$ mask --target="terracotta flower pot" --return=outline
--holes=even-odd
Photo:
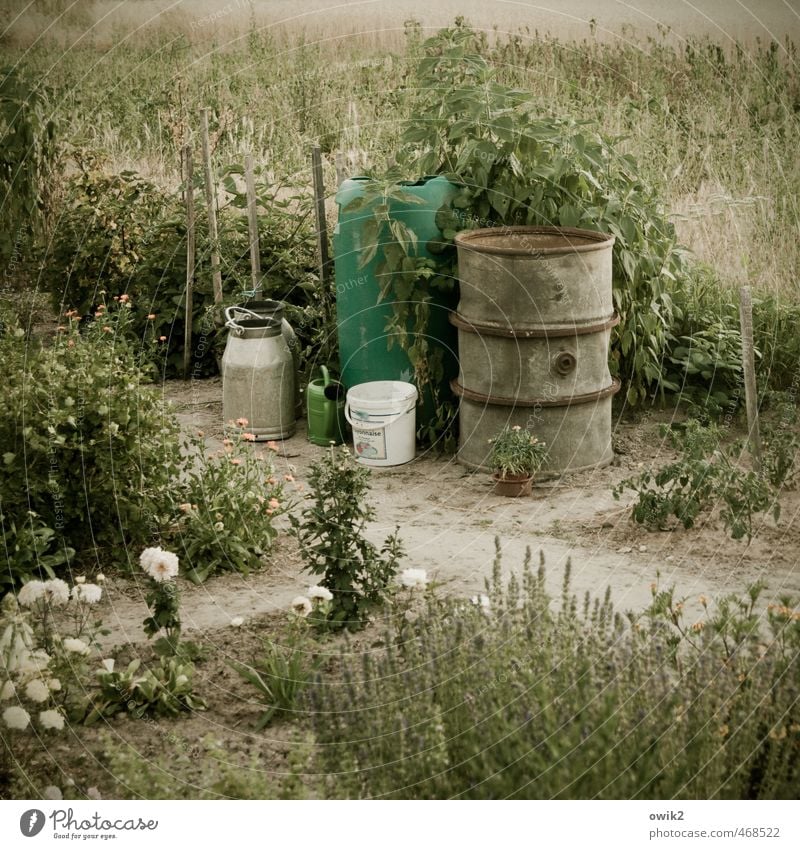
[[[510,497],[517,497],[530,496],[532,487],[533,475],[522,474],[516,475],[504,475],[496,471],[493,475],[495,494]]]

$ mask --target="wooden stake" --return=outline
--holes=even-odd
[[[330,280],[331,276],[331,264],[328,247],[327,221],[325,207],[325,190],[320,147],[315,145],[312,150],[312,173],[315,203],[317,234],[320,268],[320,279],[325,287]]]
[[[208,109],[204,107],[201,111],[201,126],[202,148],[205,178],[205,189],[208,218],[209,236],[211,244],[211,264],[214,299],[216,305],[222,301],[222,279],[220,263],[219,246],[215,199],[216,195],[216,190],[211,161],[208,122]]]
[[[245,159],[245,173],[248,213],[251,266],[252,289],[256,299],[260,298],[261,292],[261,273],[256,190],[255,185],[253,155],[248,153]]]
[[[759,475],[762,471],[762,450],[759,424],[757,387],[755,369],[751,290],[746,286],[740,289],[740,314],[742,345],[742,362],[743,366],[748,424],[748,440],[754,468]]]
[[[347,172],[345,162],[345,155],[340,151],[335,152],[335,164],[337,180],[337,185],[340,186],[347,178]]]
[[[190,145],[186,145],[183,149],[185,192],[184,192],[187,220],[187,248],[185,320],[183,370],[185,379],[189,379],[190,375],[193,304],[193,288],[195,269],[195,221],[193,179],[193,167],[192,150]]]

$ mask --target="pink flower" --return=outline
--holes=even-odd
[[[150,320],[154,320],[156,317],[156,315],[151,313],[147,315],[147,319]]]
[[[256,438],[254,434],[250,433],[242,433],[241,438],[245,441],[251,442],[255,442]]]
[[[241,427],[245,427],[247,426],[249,422],[247,418],[242,417],[237,419],[235,423],[239,426]]]
[[[102,330],[104,331],[102,332],[110,333],[112,332],[112,328],[109,326],[103,326]]]
[[[289,482],[293,482],[294,481],[294,477],[290,474],[285,474],[284,477],[285,481]]]
[[[231,446],[234,442],[229,438],[224,438],[222,442],[223,445],[227,446]]]
[[[125,303],[129,301],[131,297],[127,294],[123,294],[119,296],[119,300],[121,303]]]
[[[162,335],[162,336],[159,337],[159,341],[161,342],[165,342],[167,339],[167,337]]]
[[[273,509],[274,510],[279,508],[280,506],[280,502],[275,498],[271,498],[269,501],[269,507]]]
[[[277,452],[279,451],[279,447],[276,441],[270,441],[266,443],[268,449],[272,451]]]
[[[232,463],[230,464],[237,466],[241,464],[241,460],[238,458],[232,458],[230,462]]]

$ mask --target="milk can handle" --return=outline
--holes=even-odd
[[[226,320],[225,326],[232,330],[236,336],[242,336],[244,333],[244,328],[241,327],[233,316],[233,312],[243,313],[253,318],[257,319],[262,318],[258,314],[244,307],[234,305],[225,309],[224,313]]]
[[[416,404],[416,400],[412,399],[411,403],[404,409],[399,412],[386,421],[380,423],[376,422],[369,422],[362,420],[353,420],[350,415],[350,401],[346,400],[344,413],[347,421],[354,427],[358,428],[374,430],[382,430],[396,421],[404,415],[410,412]]]

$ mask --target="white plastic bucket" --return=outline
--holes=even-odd
[[[411,461],[415,454],[417,388],[411,384],[399,381],[376,381],[357,385],[348,390],[346,398],[345,415],[352,428],[356,460],[362,464],[375,467],[400,465]]]

